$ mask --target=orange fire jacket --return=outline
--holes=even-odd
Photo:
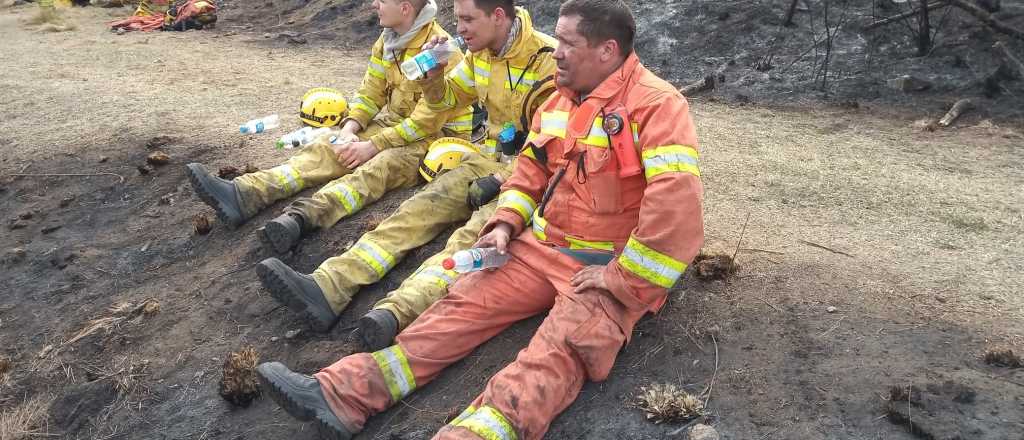
[[[512,175],[503,186],[498,210],[480,234],[487,234],[499,221],[512,226],[514,238],[529,228],[539,241],[574,252],[611,253],[614,258],[605,266],[604,279],[612,294],[631,309],[655,312],[663,305],[668,292],[698,253],[703,243],[702,199],[703,191],[698,165],[697,137],[686,99],[671,85],[645,68],[634,53],[591,93],[581,100],[574,92],[561,88],[535,113],[530,134]],[[639,161],[642,167],[637,174],[623,172]]]

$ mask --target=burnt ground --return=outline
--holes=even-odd
[[[941,8],[930,13],[935,48],[922,58],[916,54],[916,23],[912,18],[867,31],[864,27],[878,19],[908,11],[910,2],[893,3],[889,0],[800,1],[791,26],[783,26],[790,1],[777,0],[663,1],[628,0],[638,21],[637,52],[651,69],[681,86],[720,73],[726,81],[706,98],[730,103],[791,108],[826,105],[860,106],[882,114],[895,112],[917,117],[939,117],[959,98],[973,98],[988,118],[1019,123],[1024,117],[1024,81],[1014,80],[985,85],[985,81],[1000,65],[993,43],[1007,40],[1021,58],[1024,42],[992,31],[959,8]],[[295,34],[310,44],[360,49],[375,41],[379,33],[370,3],[359,0],[271,0],[251,3],[226,0],[225,18],[241,25],[233,31],[253,33],[282,41]],[[530,11],[538,28],[552,34],[560,2],[527,0],[518,2]],[[991,16],[1009,25],[1024,29],[1024,2],[1003,1],[1000,9]],[[887,86],[888,80],[907,74],[931,82],[929,90],[900,93]],[[439,1],[440,19],[449,31],[454,31],[451,1]]]
[[[936,111],[877,113],[875,109],[813,105],[796,109],[728,104],[698,97],[692,103],[701,138],[708,254],[732,254],[741,238],[738,273],[725,281],[704,282],[688,275],[662,313],[642,321],[607,382],[587,385],[574,405],[555,421],[547,438],[666,438],[682,425],[650,423],[630,402],[641,386],[670,382],[696,395],[713,384],[707,419],[728,439],[914,439],[1016,439],[1024,432],[1024,371],[985,364],[982,353],[993,345],[1024,350],[1022,255],[1021,126],[984,110],[970,113],[948,129],[923,133],[919,119]],[[272,134],[243,139],[235,131],[239,121],[279,111],[287,124],[297,125],[294,104],[307,88],[326,84],[352,91],[366,63],[363,51],[270,38],[225,19],[215,32],[114,35],[102,23],[126,11],[85,8],[67,11],[77,30],[50,34],[20,25],[31,7],[0,10],[0,37],[7,41],[0,80],[0,228],[0,357],[10,361],[8,372],[0,371],[0,432],[14,439],[36,435],[79,439],[316,438],[265,398],[238,409],[217,396],[221,365],[228,353],[252,345],[265,360],[277,360],[310,373],[349,351],[343,324],[328,335],[315,335],[263,291],[250,266],[265,257],[252,231],[284,205],[280,204],[233,233],[216,224],[208,236],[194,234],[193,215],[213,215],[192,193],[182,167],[193,160],[219,166],[275,166],[290,154],[270,148]],[[540,322],[536,317],[501,334],[394,409],[373,419],[361,438],[425,439],[480,391],[487,378],[512,359]],[[395,193],[360,214],[310,238],[283,260],[306,272],[341,251],[416,190]],[[360,315],[444,242],[441,237],[412,255],[379,284],[366,288],[344,314],[344,323]],[[168,153],[170,165],[139,171],[154,151]],[[893,386],[910,390],[907,401],[893,399]],[[94,176],[38,176],[38,174],[102,174]],[[135,309],[156,301],[157,310]]]

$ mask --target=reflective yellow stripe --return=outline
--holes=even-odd
[[[512,89],[513,85],[518,84],[515,88],[515,91],[523,93],[529,92],[533,85],[539,80],[540,76],[536,71],[525,71],[521,69],[510,66],[509,73],[511,77],[511,82],[507,77],[505,81],[505,87]]]
[[[475,434],[485,440],[517,440],[517,434],[511,424],[501,412],[494,408],[486,405],[481,407],[455,425],[467,429]]]
[[[536,238],[543,241],[547,241],[547,236],[545,230],[548,224],[547,220],[542,217],[540,217],[539,210],[534,212],[532,229],[534,234]]]
[[[370,62],[367,72],[371,75],[380,79],[385,79],[386,71],[387,68],[390,63],[388,63],[381,59],[371,55]]]
[[[447,425],[455,426],[459,423],[467,418],[473,414],[477,409],[475,406],[471,405],[468,407]]]
[[[610,251],[614,251],[614,243],[606,241],[589,241],[567,236],[565,238],[569,244],[570,249],[576,249],[574,250],[585,249],[601,250]]]
[[[682,262],[648,247],[631,236],[618,260],[623,267],[637,276],[651,283],[664,288],[671,288],[682,275],[688,265]]]
[[[608,148],[610,144],[608,135],[603,128],[603,118],[597,117],[594,122],[590,131],[587,137],[580,140],[579,142],[592,146],[604,148]]]
[[[516,190],[508,190],[501,193],[498,203],[498,208],[508,208],[514,210],[520,214],[524,221],[524,224],[528,224],[532,218],[538,204],[526,193]]]
[[[552,112],[542,112],[541,119],[541,133],[558,137],[564,139],[566,134],[566,129],[569,117],[568,112],[560,111],[554,111]]]
[[[278,179],[280,186],[288,189],[294,192],[298,192],[304,188],[304,182],[297,170],[289,165],[281,165],[270,170]]]
[[[446,270],[441,266],[430,266],[417,271],[411,278],[435,283],[439,288],[446,289],[458,278],[458,273],[453,270]]]
[[[400,136],[408,142],[412,142],[421,139],[425,136],[415,122],[410,118],[406,118],[396,128]]]
[[[386,349],[372,353],[371,355],[377,363],[388,387],[392,398],[392,403],[397,402],[407,396],[416,389],[416,381],[409,365],[408,360],[403,351],[397,344]]]
[[[344,207],[348,215],[351,214],[360,209],[361,209],[361,195],[350,186],[345,184],[338,184],[327,190],[327,191],[335,196],[335,197]]]
[[[486,87],[489,85],[489,80],[491,67],[489,63],[477,57],[473,57],[473,79],[479,86]]]
[[[473,114],[470,112],[454,118],[448,122],[444,124],[444,127],[457,132],[472,132]]]
[[[379,107],[369,98],[363,95],[356,95],[352,100],[350,104],[352,108],[364,111],[370,115],[371,117],[376,115],[379,111]]]
[[[639,125],[637,122],[632,122],[631,125],[634,142],[638,144],[640,142]]]
[[[473,77],[473,70],[464,59],[448,74],[448,78],[458,85],[465,93],[472,93],[476,83]]]
[[[531,144],[527,144],[525,148],[522,150],[521,155],[532,159],[536,161],[537,159],[534,152],[534,148],[537,148]]]
[[[494,158],[497,153],[497,141],[493,139],[486,139],[480,149],[480,152],[484,155],[490,158]]]
[[[378,245],[367,240],[358,242],[352,249],[353,252],[372,268],[381,278],[394,267],[395,259],[391,254]]]
[[[643,163],[645,170],[645,177],[649,180],[661,174],[672,172],[683,172],[692,174],[699,177],[700,173],[698,166],[698,152],[692,147],[680,145],[669,145],[651,148],[643,150],[642,155]]]

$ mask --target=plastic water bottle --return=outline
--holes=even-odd
[[[276,113],[262,118],[251,120],[240,126],[239,131],[243,134],[252,134],[261,133],[279,126],[279,117]]]
[[[441,63],[446,62],[451,55],[456,52],[463,52],[465,44],[461,37],[457,36],[449,39],[444,43],[427,50],[421,52],[412,58],[403,62],[400,66],[401,70],[408,80],[417,80],[421,78],[429,71],[435,68]]]
[[[276,148],[280,149],[282,148],[289,149],[304,146],[310,143],[319,137],[330,132],[330,128],[325,127],[317,128],[307,126],[294,131],[283,136],[276,142]]]
[[[459,273],[464,273],[499,267],[505,264],[511,257],[507,254],[500,254],[496,248],[472,248],[466,250],[455,252],[452,257],[444,260],[442,264],[445,270],[453,270]]]

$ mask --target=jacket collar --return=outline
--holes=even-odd
[[[520,22],[520,29],[513,43],[503,57],[498,58],[498,54],[489,48],[484,50],[492,59],[517,59],[521,57],[533,55],[533,53],[527,53],[528,49],[526,42],[530,40],[534,32],[531,16],[528,11],[521,7],[516,6],[516,17]]]

